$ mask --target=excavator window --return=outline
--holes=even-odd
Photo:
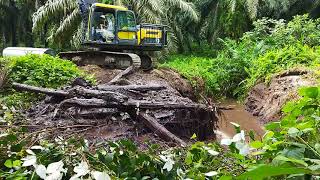
[[[133,13],[134,12],[128,11],[119,11],[117,15],[118,19],[118,22],[119,30],[126,31],[136,31],[136,24],[135,17]]]
[[[95,41],[105,42],[109,43],[113,42],[113,41],[115,37],[114,33],[115,29],[114,27],[115,25],[115,18],[113,13],[105,12],[96,12],[98,11],[94,12],[94,13],[93,32]]]

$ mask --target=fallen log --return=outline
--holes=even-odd
[[[159,103],[142,101],[130,100],[127,102],[122,103],[120,102],[110,101],[106,101],[102,99],[93,98],[91,99],[84,99],[75,97],[73,98],[67,99],[63,101],[60,103],[60,107],[64,107],[75,106],[87,108],[109,108],[130,109],[137,109],[135,108],[144,109],[184,109],[199,110],[203,110],[207,111],[211,110],[206,106],[201,104],[190,104],[168,103]]]
[[[128,85],[124,86],[110,85],[100,85],[96,87],[98,90],[111,91],[127,90],[142,91],[156,91],[166,89],[166,87],[165,86],[157,85]]]
[[[117,92],[107,91],[94,90],[85,88],[80,86],[76,86],[78,87],[75,87],[70,90],[69,89],[69,94],[73,96],[74,97],[79,97],[79,95],[84,97],[91,98],[95,98],[102,99],[106,101],[119,102],[124,102],[128,100],[128,97],[122,94]]]
[[[200,110],[211,111],[211,108],[206,106],[207,105],[199,104],[190,104],[172,103],[155,102],[143,101],[130,100],[125,104],[123,104],[124,106],[132,108],[151,109],[193,109]]]
[[[83,110],[75,111],[71,113],[68,113],[67,116],[75,117],[90,118],[105,118],[106,116],[110,116],[114,115],[118,113],[118,110],[114,108],[90,108],[92,109],[87,109]]]
[[[154,118],[149,115],[141,112],[137,114],[137,115],[133,113],[129,113],[130,115],[135,117],[151,130],[152,132],[156,134],[161,138],[168,141],[175,142],[179,144],[184,147],[187,145],[183,140],[179,138],[175,135],[169,131]]]
[[[37,93],[42,93],[50,96],[65,97],[79,97],[94,98],[103,99],[107,101],[109,101],[124,102],[128,100],[128,97],[120,93],[108,91],[102,91],[89,89],[79,86],[77,86],[66,91],[61,90],[57,90],[48,88],[44,88],[27,85],[18,83],[13,83],[12,86],[14,89],[22,91],[27,91]]]
[[[70,94],[68,92],[61,90],[57,90],[48,88],[44,88],[32,86],[24,84],[16,83],[12,83],[12,87],[17,90],[22,91],[27,91],[37,93],[41,93],[46,94],[50,96],[57,96],[62,97],[66,97]]]
[[[59,104],[59,108],[67,107],[78,106],[76,107],[91,108],[104,108],[104,107],[108,108],[106,103],[107,102],[102,99],[98,99],[94,98],[90,99],[82,99],[75,97],[76,98],[72,98],[64,100]]]
[[[135,67],[131,66],[129,67],[125,70],[120,73],[105,85],[111,85],[118,81],[119,80],[123,77],[128,75],[133,72],[134,68]]]

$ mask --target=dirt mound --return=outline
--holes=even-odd
[[[115,76],[121,72],[121,70],[113,69],[115,70],[108,70],[95,65],[86,65],[88,66],[83,66],[79,68],[92,75],[97,79],[98,83],[97,81],[98,84],[103,84],[108,82],[114,78]]]
[[[206,105],[198,105],[187,96],[193,97],[192,87],[174,71],[167,70],[154,70],[149,72],[137,71],[126,76],[117,81],[114,85],[106,84],[121,71],[104,69],[94,66],[83,67],[83,69],[94,74],[102,85],[90,87],[79,87],[79,83],[73,83],[73,87],[67,87],[58,92],[65,97],[55,97],[49,96],[43,101],[28,111],[29,122],[33,131],[47,131],[46,136],[56,137],[61,136],[66,137],[75,135],[84,137],[92,142],[103,141],[112,141],[122,139],[131,139],[142,146],[146,140],[152,143],[160,143],[167,146],[175,143],[164,141],[157,132],[161,129],[152,130],[152,127],[146,127],[140,118],[145,118],[145,121],[153,121],[147,118],[151,117],[161,125],[178,137],[186,141],[195,133],[200,140],[213,139],[214,135],[213,131],[215,122],[217,121],[213,111],[203,111],[204,106],[206,110]],[[138,89],[142,87],[161,87],[165,87],[156,90],[152,89]],[[110,88],[118,88],[110,94]],[[141,112],[146,115],[142,117]],[[109,106],[115,103],[114,107]],[[112,95],[111,99],[108,95]]]
[[[271,80],[270,84],[260,83],[253,87],[249,93],[247,98],[245,102],[246,110],[258,117],[258,120],[263,123],[266,123],[279,120],[281,117],[281,110],[285,103],[291,100],[297,99],[298,97],[297,91],[300,87],[316,85],[316,80],[312,78],[313,72],[307,70],[301,69],[291,69],[293,70],[286,71],[275,76]]]
[[[171,69],[166,68],[162,68],[160,69],[155,69],[151,71],[147,72],[141,71],[132,76],[127,76],[127,80],[131,81],[131,79],[135,82],[133,83],[144,84],[157,83],[159,82],[164,83],[168,86],[173,87],[176,91],[174,92],[179,92],[181,96],[190,98],[191,99],[195,101],[196,99],[192,86],[189,82],[189,81],[185,79],[178,73]],[[84,70],[84,71],[88,73],[93,75],[97,80],[99,84],[103,84],[107,83],[112,79],[118,74],[122,71],[121,70],[113,69],[105,69],[95,65],[87,65],[89,66],[84,66],[80,68]],[[141,78],[140,80],[138,79]]]

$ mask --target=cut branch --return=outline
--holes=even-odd
[[[104,100],[100,99],[86,99],[74,98],[70,98],[72,99],[67,99],[61,102],[59,106],[62,107],[70,107],[74,106],[90,108],[97,108],[106,107],[106,102]]]
[[[130,91],[128,90],[141,91],[156,91],[166,89],[166,87],[165,86],[155,85],[128,85],[124,86],[110,85],[101,85],[97,87],[99,90],[110,91],[114,91],[125,90]]]
[[[143,101],[138,101],[130,100],[125,106],[133,108],[131,107],[134,107],[144,109],[190,109],[201,110],[210,111],[211,109],[211,107],[207,107],[206,105],[198,104],[190,104],[172,103],[153,102]]]
[[[168,141],[175,142],[185,147],[187,145],[183,140],[179,138],[164,127],[164,126],[157,122],[157,120],[149,115],[145,114],[147,113],[141,113],[141,112],[135,117],[139,120],[146,126],[154,133],[158,135],[161,138]],[[134,113],[129,114],[134,116]]]
[[[46,88],[42,88],[28,85],[17,83],[12,83],[12,87],[17,90],[22,91],[27,91],[37,93],[41,93],[46,94],[52,96],[66,97],[70,94],[69,93],[65,91],[52,89]]]
[[[106,101],[102,99],[98,99],[94,98],[90,99],[83,99],[75,97],[76,98],[73,98],[67,99],[61,102],[60,106],[64,107],[65,106],[73,106],[91,108],[112,108],[129,109],[133,109],[137,108],[144,109],[184,109],[199,110],[203,110],[207,111],[211,109],[207,107],[207,106],[199,104],[187,104],[189,105],[174,103],[162,103],[148,102],[131,100],[128,102],[122,103],[113,101]]]
[[[129,67],[125,70],[120,73],[105,85],[111,85],[118,81],[119,80],[123,77],[129,75],[131,72],[132,74],[132,72],[134,68],[135,67],[131,66]]]
[[[115,102],[124,102],[128,100],[128,97],[120,93],[108,91],[103,91],[87,89],[83,87],[78,86],[70,90],[70,93],[73,93],[76,97],[80,95],[81,96],[92,98],[92,97],[95,98],[103,99],[103,100]]]

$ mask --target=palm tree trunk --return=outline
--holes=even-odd
[[[10,3],[10,10],[11,14],[10,12],[12,18],[11,27],[11,43],[13,47],[17,46],[18,42],[17,41],[17,20],[18,22],[17,16],[18,10],[16,6],[16,2],[13,0],[11,0]]]

